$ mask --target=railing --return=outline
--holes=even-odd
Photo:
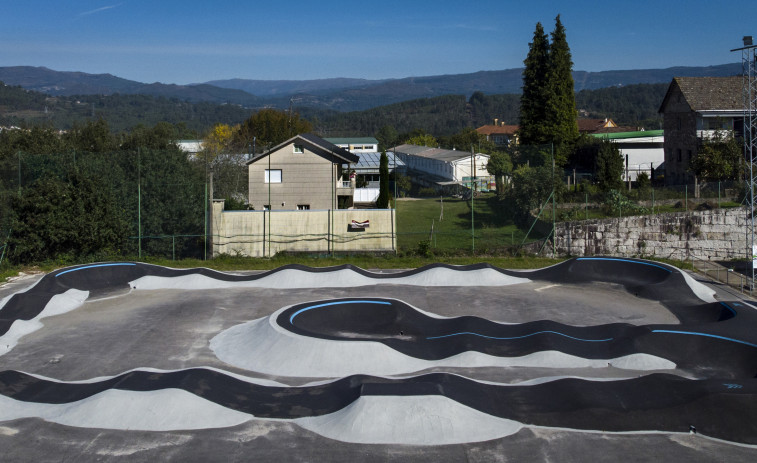
[[[746,276],[739,272],[715,262],[705,260],[690,256],[691,263],[696,271],[714,280],[724,284],[728,288],[732,288],[737,290],[743,295],[754,297],[755,292],[754,287],[754,283],[750,281],[751,277]],[[749,265],[748,261],[746,264]]]

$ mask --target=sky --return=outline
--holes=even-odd
[[[756,0],[703,1],[699,0],[638,0],[634,2],[565,0],[432,1],[420,0],[345,1],[255,0],[222,2],[195,0],[0,0],[0,66],[42,66],[56,70],[107,73],[135,81],[185,84],[235,78],[262,80],[304,80],[342,77],[378,79],[457,74],[522,67],[538,21],[551,33],[558,13],[565,28],[576,71],[594,71],[661,68],[676,66],[705,66],[739,62],[742,54],[729,51],[742,45],[743,35],[757,35]]]

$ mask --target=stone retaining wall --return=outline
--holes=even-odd
[[[691,257],[708,260],[727,259],[746,256],[746,208],[735,208],[681,213],[674,213],[596,220],[559,223],[556,230],[556,247],[559,255],[583,256],[596,255],[639,256],[680,259]]]

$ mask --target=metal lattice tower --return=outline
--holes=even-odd
[[[746,222],[747,256],[749,262],[753,261],[756,253],[754,252],[755,240],[754,214],[755,206],[755,190],[757,190],[757,145],[757,116],[755,112],[757,108],[757,82],[755,64],[755,58],[757,54],[757,46],[753,45],[751,36],[744,36],[744,47],[732,50],[742,52],[743,97],[744,101],[743,114],[744,157],[748,165],[747,180],[749,187],[746,199],[749,217]],[[750,265],[751,269],[750,290],[754,290],[755,284],[755,272],[754,265]]]

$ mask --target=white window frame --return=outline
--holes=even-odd
[[[282,183],[283,176],[282,169],[265,169],[264,178],[264,183],[268,184],[269,183]]]

